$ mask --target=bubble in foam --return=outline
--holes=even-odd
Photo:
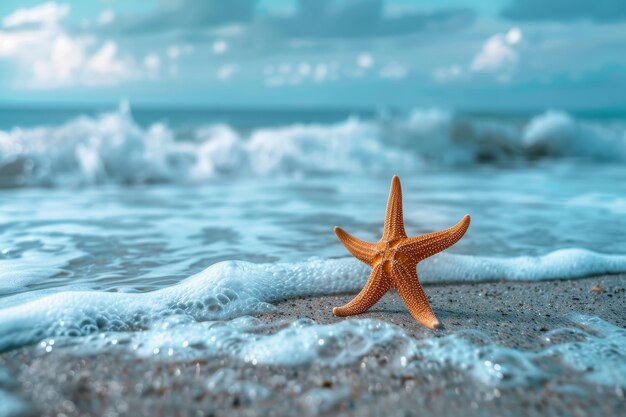
[[[544,352],[545,356],[556,355],[573,368],[584,373],[586,378],[593,383],[626,387],[626,329],[615,326],[597,317],[578,314],[574,314],[569,317],[575,322],[588,331],[585,340],[551,346]]]
[[[188,361],[219,358],[233,358],[253,366],[266,365],[289,367],[312,366],[344,366],[356,363],[375,350],[390,354],[390,370],[407,374],[422,375],[435,369],[450,368],[468,375],[483,385],[511,388],[534,385],[558,379],[564,373],[575,373],[591,384],[626,388],[626,330],[595,317],[576,314],[569,317],[580,333],[586,336],[581,340],[563,340],[539,351],[524,351],[497,345],[485,334],[477,330],[466,330],[440,338],[413,339],[393,324],[375,320],[346,320],[332,324],[318,324],[308,319],[298,320],[285,327],[279,323],[263,323],[251,317],[240,317],[229,321],[199,322],[169,318],[155,324],[145,332],[103,334],[81,339],[65,340],[79,354],[89,354],[113,348],[126,349],[141,357],[160,360]],[[217,378],[216,384],[233,373],[225,369]],[[551,372],[545,369],[546,363],[551,363]],[[379,366],[374,361],[366,366]]]
[[[296,297],[350,293],[360,290],[369,273],[366,266],[351,258],[329,260],[315,259],[299,263],[255,264],[237,261],[220,262],[174,286],[147,293],[113,293],[89,291],[74,291],[60,292],[0,310],[0,351],[38,342],[45,337],[83,335],[105,331],[124,331],[144,329],[156,320],[175,315],[185,315],[197,320],[222,320],[271,311],[274,307],[271,303]],[[541,257],[492,258],[440,253],[417,266],[423,283],[470,282],[481,282],[497,280],[536,280],[573,278],[626,271],[626,256],[604,255],[578,249],[556,251]]]

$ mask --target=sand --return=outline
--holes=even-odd
[[[166,415],[195,416],[254,415],[295,416],[319,415],[398,416],[540,416],[614,416],[624,412],[625,394],[620,388],[589,385],[579,372],[563,372],[555,382],[542,382],[519,388],[498,388],[481,384],[464,374],[444,366],[436,366],[419,372],[403,371],[391,365],[395,347],[391,345],[378,348],[354,364],[334,367],[316,366],[296,368],[252,365],[226,357],[218,360],[162,363],[138,358],[121,350],[102,354],[79,357],[61,350],[45,355],[33,347],[25,347],[0,355],[0,366],[6,369],[11,377],[0,378],[0,388],[18,395],[29,404],[32,415],[99,416],[155,416]],[[500,345],[527,350],[539,350],[547,344],[542,335],[549,330],[572,325],[566,317],[571,312],[594,315],[621,327],[626,327],[626,274],[564,281],[446,285],[426,287],[435,311],[446,328],[433,332],[416,325],[394,292],[388,294],[369,312],[361,316],[391,322],[403,328],[405,332],[415,338],[442,337],[461,329],[480,329]],[[331,315],[332,308],[348,301],[351,296],[330,296],[289,300],[278,304],[276,312],[259,316],[262,321],[277,322],[307,317],[324,324],[341,320]],[[544,363],[548,370],[553,364]]]

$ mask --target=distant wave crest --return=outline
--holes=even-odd
[[[51,127],[17,128],[0,132],[0,187],[84,185],[112,183],[123,184],[166,182],[198,182],[228,176],[296,176],[314,174],[375,172],[406,172],[424,165],[454,166],[493,163],[525,163],[533,160],[575,158],[593,162],[621,162],[626,160],[626,126],[622,123],[598,123],[578,120],[561,111],[548,111],[525,122],[461,117],[442,110],[416,110],[403,117],[369,120],[353,118],[334,124],[296,124],[269,128],[258,128],[245,133],[223,124],[214,124],[186,130],[177,130],[164,123],[156,123],[146,128],[139,127],[128,109],[122,106],[120,110],[95,117],[81,116],[62,125]]]

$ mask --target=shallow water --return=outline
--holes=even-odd
[[[241,352],[241,358],[290,358],[304,335],[346,331],[362,339],[362,349],[345,358],[351,361],[388,336],[401,337],[401,330],[385,328],[385,334],[362,331],[368,324],[357,321],[325,326],[305,325],[293,335],[278,334],[265,341],[247,335],[241,317],[270,310],[271,303],[290,297],[358,291],[368,271],[347,255],[331,231],[336,224],[363,239],[373,241],[380,237],[390,176],[397,173],[402,179],[407,233],[422,234],[451,226],[468,212],[473,218],[468,234],[445,254],[422,263],[417,269],[425,284],[464,281],[567,279],[597,274],[626,272],[626,168],[626,136],[623,122],[582,122],[561,113],[548,113],[526,121],[460,119],[446,112],[426,111],[386,120],[350,120],[333,124],[242,127],[222,125],[188,127],[157,123],[146,127],[137,124],[126,107],[117,112],[75,119],[52,126],[28,126],[0,131],[0,203],[0,351],[36,342],[74,336],[125,331],[125,338],[143,340],[149,351],[168,349],[169,344],[153,341],[165,337],[172,346],[182,345],[191,332],[206,342],[214,337]],[[432,344],[427,352],[467,371],[466,358],[478,349],[453,338]],[[623,331],[597,321],[600,337],[584,349],[603,349],[605,340],[623,359]],[[192,321],[172,332],[158,333],[161,319],[178,315]],[[559,354],[584,364],[590,359],[566,345]],[[609,370],[597,373],[597,383],[625,384]],[[482,365],[477,379],[492,378],[494,370]],[[514,381],[525,380],[526,369],[513,368]],[[535,354],[506,351],[507,355],[521,355],[524,361],[536,360]],[[302,353],[304,362],[320,361],[318,355]],[[216,331],[215,320],[228,320]],[[140,329],[153,329],[146,333],[129,333]]]
[[[61,188],[21,188],[0,191],[3,203],[0,207],[0,230],[2,241],[0,252],[0,292],[5,294],[30,290],[68,286],[116,291],[148,291],[171,285],[219,261],[240,260],[258,263],[303,261],[310,257],[332,258],[347,256],[331,229],[337,224],[365,240],[376,241],[380,235],[389,183],[388,176],[336,176],[302,179],[242,179],[201,185],[106,186],[83,189]],[[626,226],[626,194],[622,194],[623,180],[620,166],[584,166],[572,164],[511,169],[482,167],[471,170],[422,170],[403,176],[406,227],[410,234],[421,234],[452,226],[466,213],[472,214],[472,224],[467,236],[447,252],[480,257],[540,256],[559,249],[579,248],[606,254],[626,254],[626,240],[621,237]]]

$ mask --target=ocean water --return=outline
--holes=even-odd
[[[313,363],[336,364],[354,361],[379,344],[398,338],[406,348],[397,366],[410,366],[415,355],[454,366],[486,384],[527,384],[543,371],[534,365],[544,355],[559,355],[573,368],[595,367],[587,376],[594,383],[626,387],[625,331],[599,318],[577,315],[571,319],[591,329],[577,345],[558,344],[542,352],[517,351],[486,342],[477,346],[462,334],[416,342],[391,324],[356,318],[325,326],[303,320],[271,335],[260,335],[253,314],[273,310],[273,303],[294,297],[357,292],[367,278],[367,268],[348,256],[331,231],[336,224],[365,240],[379,240],[390,178],[398,174],[403,182],[406,230],[410,234],[421,234],[449,227],[468,212],[473,220],[467,235],[451,249],[417,266],[423,284],[517,280],[573,279],[597,274],[626,272],[626,120],[581,118],[557,110],[524,117],[471,116],[430,109],[399,114],[279,113],[134,112],[123,102],[117,110],[52,112],[4,111],[0,117],[0,352],[33,343],[44,349],[131,349],[138,355],[158,358],[231,355],[241,360],[295,366]],[[589,352],[609,350],[613,356],[602,364]],[[321,345],[335,340],[331,355]],[[337,340],[359,340],[355,348]],[[204,349],[188,350],[186,346],[202,344]]]

